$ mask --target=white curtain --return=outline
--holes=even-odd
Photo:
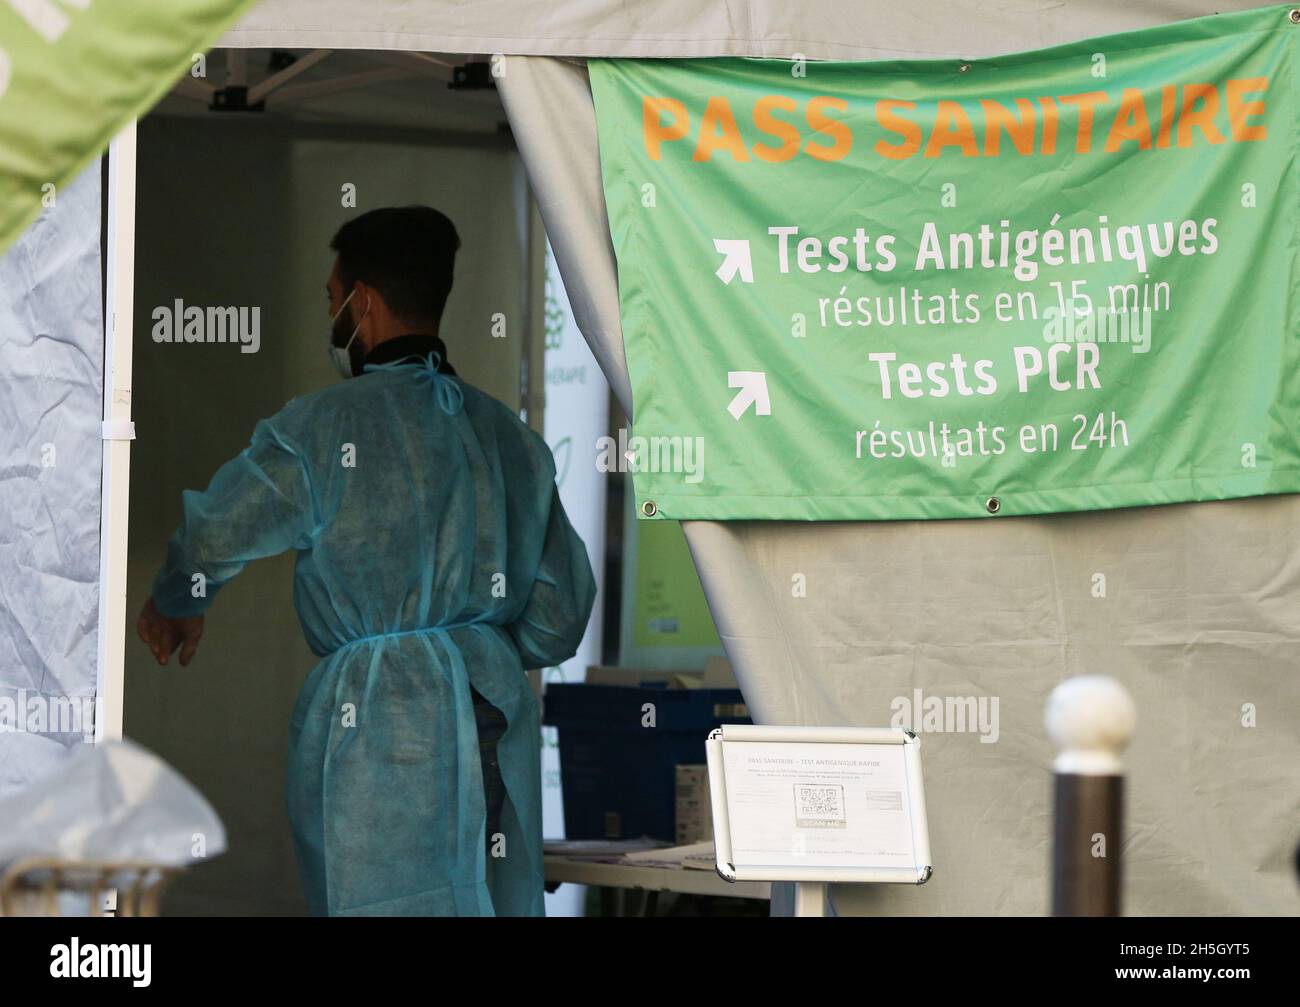
[[[97,160],[73,183],[47,195],[53,200],[0,260],[0,796],[22,790],[94,737],[99,595],[104,331],[102,323],[100,263],[100,165]]]

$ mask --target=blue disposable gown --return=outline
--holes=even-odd
[[[595,588],[589,560],[561,505],[550,448],[503,404],[458,379],[437,372],[433,358],[398,362],[292,401],[256,427],[250,446],[216,472],[206,492],[185,491],[182,519],[152,593],[159,610],[172,617],[199,614],[248,561],[296,549],[294,603],[308,644],[321,659],[304,683],[290,723],[287,797],[299,864],[312,913],[337,915],[543,915],[539,708],[523,669],[555,665],[575,654],[592,608]],[[507,795],[501,817],[505,853],[486,871],[485,810],[471,685],[505,715],[508,724],[497,753]]]

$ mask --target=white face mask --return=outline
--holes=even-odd
[[[333,365],[342,378],[347,379],[353,377],[350,354],[349,350],[370,308],[369,301],[361,319],[354,329],[346,345],[342,347],[337,346],[333,340],[333,329],[336,322],[346,308],[355,293],[355,288],[348,295],[338,311],[331,317],[328,349]]]

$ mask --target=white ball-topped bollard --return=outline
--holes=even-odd
[[[1059,752],[1054,764],[1054,794],[1052,876],[1052,911],[1054,916],[1117,916],[1121,913],[1122,877],[1124,768],[1120,757],[1136,729],[1136,707],[1129,693],[1119,682],[1107,676],[1091,675],[1068,679],[1052,691],[1045,712],[1046,729]]]
[[[1107,676],[1087,675],[1068,679],[1057,686],[1048,699],[1045,716],[1046,730],[1059,751],[1053,767],[1056,773],[1086,775],[1119,775],[1123,773],[1121,755],[1130,742],[1137,720],[1136,708],[1131,696],[1121,683]]]

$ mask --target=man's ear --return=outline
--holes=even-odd
[[[352,309],[355,317],[358,321],[364,316],[368,316],[374,313],[376,290],[362,281],[356,281],[354,285],[355,292],[352,302]]]
[[[380,294],[374,287],[358,280],[354,300],[354,324],[359,325],[358,340],[367,351],[374,348],[377,333],[386,310],[386,306]]]

